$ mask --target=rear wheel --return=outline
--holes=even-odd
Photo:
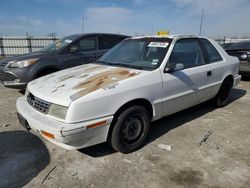
[[[150,116],[147,110],[142,106],[134,106],[128,108],[121,113],[117,119],[113,128],[111,135],[111,140],[110,138],[111,145],[115,150],[124,153],[129,153],[136,150],[141,147],[147,138],[149,130],[150,118]]]
[[[221,87],[218,93],[215,97],[214,100],[214,104],[215,102],[216,107],[223,107],[227,105],[229,101],[230,96],[230,92],[233,86],[233,84],[231,80],[229,79],[225,79],[221,86]]]

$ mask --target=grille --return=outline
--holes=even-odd
[[[29,93],[27,96],[26,101],[27,99],[28,104],[29,104],[34,108],[40,112],[45,113],[43,114],[47,114],[49,110],[50,106],[50,103],[38,98],[39,97],[35,97],[32,93]]]
[[[0,62],[0,68],[4,68],[7,64],[7,62]]]
[[[3,72],[1,72],[0,75],[0,80],[3,81],[13,81],[18,78],[14,75],[9,73]]]

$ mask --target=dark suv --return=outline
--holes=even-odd
[[[93,33],[91,34],[82,34],[70,35],[52,43],[38,52],[22,55],[7,58],[0,60],[0,83],[7,87],[13,88],[24,89],[29,81],[34,79],[56,71],[79,65],[92,62],[98,59],[109,49],[124,39],[129,37],[129,36],[113,34]]]
[[[250,76],[250,39],[249,41],[245,41],[236,43],[231,45],[230,47],[226,49],[226,51],[229,55],[238,57],[240,61],[240,68],[239,73],[243,76]]]

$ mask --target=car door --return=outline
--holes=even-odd
[[[207,70],[209,70],[211,72],[211,76],[208,78],[207,83],[207,90],[209,90],[209,92],[207,92],[207,98],[211,98],[215,96],[217,94],[221,84],[226,68],[227,65],[224,61],[222,57],[217,50],[210,41],[204,38],[200,39],[199,39],[202,45],[206,55],[206,60],[207,66],[206,64]]]
[[[80,52],[75,54],[84,59],[84,64],[94,62],[97,58],[97,52],[98,48],[97,43],[98,45],[97,40],[98,40],[97,36],[91,36],[93,37],[88,37],[81,39],[78,43],[79,51]]]
[[[174,47],[168,60],[167,67],[182,67],[182,69],[170,72],[164,72],[162,77],[163,81],[163,115],[168,115],[192,106],[201,102],[205,100],[206,96],[206,91],[202,89],[207,83],[207,79],[210,75],[205,66],[205,62],[204,55],[198,40],[189,38],[191,39],[180,39],[176,42]]]
[[[67,51],[67,53],[63,58],[65,68],[76,66],[88,63],[90,63],[96,60],[97,42],[97,36],[91,36],[87,37],[84,37],[81,39],[72,44]]]

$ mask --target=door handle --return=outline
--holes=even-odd
[[[212,75],[212,71],[208,71],[207,74],[208,77]]]

